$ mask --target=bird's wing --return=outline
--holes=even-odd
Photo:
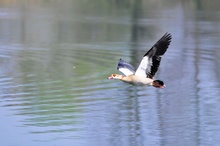
[[[135,72],[135,70],[133,66],[127,62],[121,59],[119,59],[118,65],[117,69],[121,72],[126,76],[133,75]]]
[[[163,56],[164,54],[168,48],[170,44],[172,37],[170,33],[167,33],[157,41],[148,52],[144,55],[142,60],[138,68],[135,73],[135,75],[149,78],[153,78],[155,75],[157,71],[160,64],[162,54]]]

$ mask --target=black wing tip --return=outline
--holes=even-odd
[[[172,36],[171,33],[167,32],[163,35],[166,36]]]
[[[164,54],[168,48],[171,42],[172,37],[171,33],[166,32],[164,35],[164,36],[161,37],[154,46],[155,48],[156,46],[157,50],[155,53],[155,55],[160,56]]]
[[[161,39],[166,40],[169,42],[171,42],[172,37],[171,33],[166,32],[163,36],[162,38],[161,36]]]
[[[163,35],[165,36],[169,36],[172,37],[171,33],[167,32]]]
[[[168,48],[171,42],[172,38],[172,37],[171,33],[166,33],[165,36],[165,40],[163,41],[167,41],[168,45],[167,43],[167,48]]]
[[[147,53],[145,53],[143,57],[148,56],[149,54],[149,56],[153,55],[157,55],[159,56],[164,54],[169,46],[171,42],[172,37],[171,33],[166,32],[154,45]],[[158,48],[159,50],[152,52],[154,47]]]

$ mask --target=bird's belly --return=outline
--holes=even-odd
[[[141,77],[139,77],[135,76],[132,83],[133,85],[142,86],[147,86],[145,85],[149,86],[152,85],[153,80],[149,78]]]

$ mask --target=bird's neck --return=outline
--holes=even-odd
[[[132,77],[130,76],[124,76],[122,74],[120,80],[126,82],[132,82]]]

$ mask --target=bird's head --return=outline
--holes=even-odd
[[[120,80],[124,77],[122,75],[116,74],[112,74],[106,79],[116,79]]]

